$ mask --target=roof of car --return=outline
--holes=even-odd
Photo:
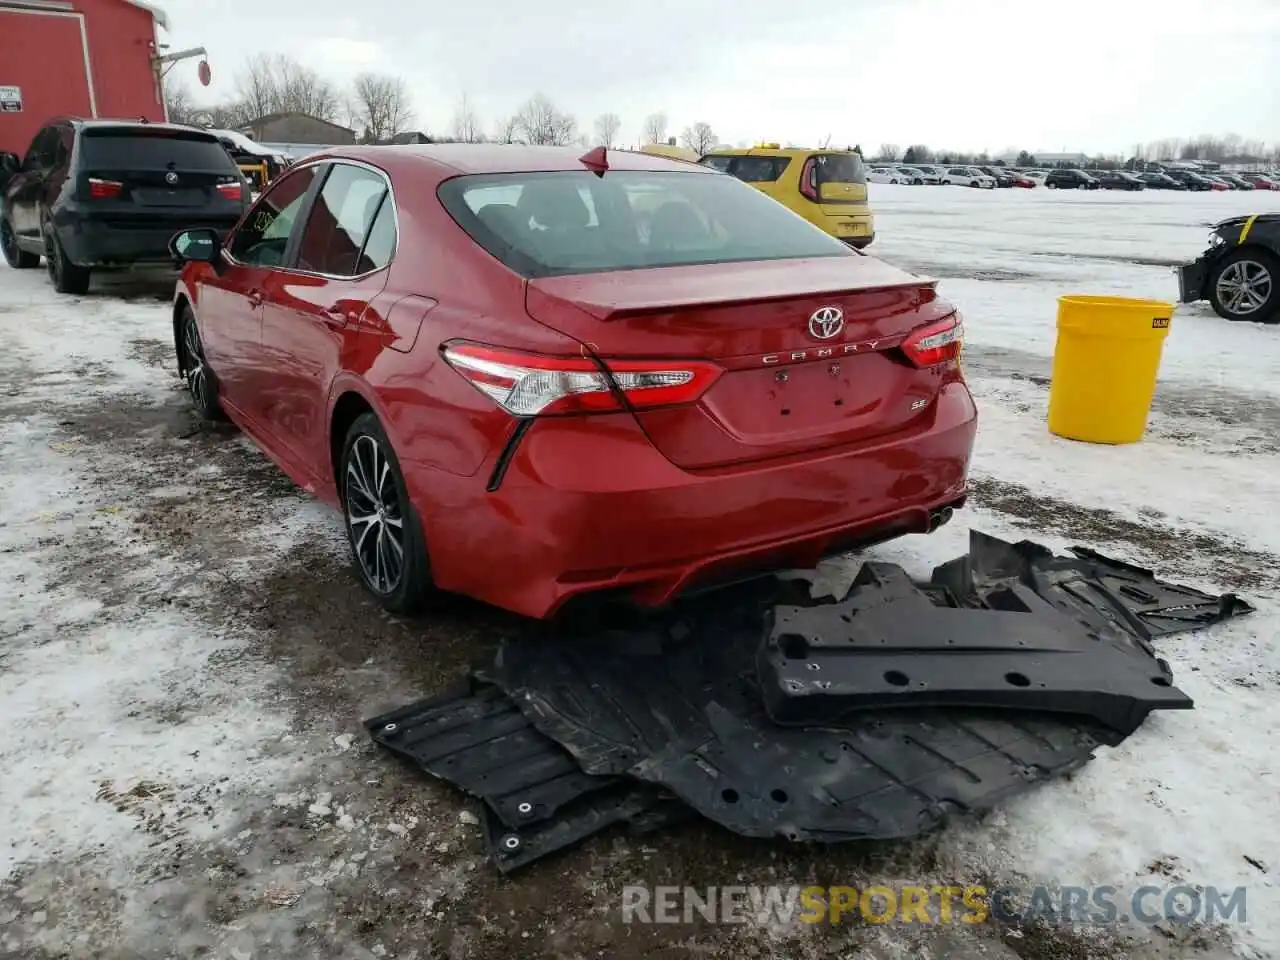
[[[200,134],[216,140],[215,136],[208,131],[195,127],[179,124],[151,122],[125,118],[98,118],[90,119],[68,116],[50,122],[66,122],[85,130],[124,129],[144,129],[149,130]]]
[[[324,151],[312,158],[353,159],[379,166],[417,161],[427,163],[454,173],[473,174],[586,170],[581,159],[589,150],[583,147],[531,146],[519,144],[493,144],[444,143],[438,144],[353,147],[339,147]],[[716,171],[681,161],[654,155],[622,150],[607,150],[606,157],[610,169],[646,171],[685,171],[719,175]]]

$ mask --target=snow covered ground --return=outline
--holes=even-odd
[[[1173,298],[1172,264],[1200,253],[1211,222],[1236,213],[1280,209],[1280,196],[1078,193],[873,185],[878,257],[933,276],[967,315],[966,368],[982,411],[971,507],[936,535],[896,541],[873,551],[918,573],[965,550],[967,527],[1061,547],[1082,542],[1208,589],[1240,591],[1258,606],[1257,615],[1160,645],[1197,709],[1156,715],[1120,748],[985,818],[889,853],[852,848],[814,850],[746,843],[699,826],[641,843],[611,835],[506,881],[496,878],[456,795],[397,767],[366,744],[360,719],[450,682],[502,635],[503,621],[478,610],[408,624],[376,613],[346,573],[339,520],[295,491],[242,437],[192,420],[173,367],[167,278],[114,281],[79,299],[54,295],[41,272],[0,271],[0,716],[0,956],[148,958],[683,956],[684,929],[617,927],[621,883],[795,883],[820,873],[826,883],[964,883],[1247,886],[1248,922],[1221,929],[1101,930],[1057,932],[1049,942],[995,927],[754,930],[734,925],[700,933],[706,956],[1021,957],[1280,955],[1280,768],[1273,752],[1280,730],[1280,327],[1225,323],[1200,304],[1176,312],[1147,439],[1127,448],[1094,447],[1052,438],[1044,428],[1057,296],[1071,292]]]

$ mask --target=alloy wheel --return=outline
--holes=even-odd
[[[18,250],[15,235],[7,220],[0,218],[0,250],[7,262],[13,263],[17,261]]]
[[[368,434],[360,434],[353,442],[348,456],[344,487],[345,511],[354,551],[366,580],[377,594],[390,594],[398,587],[404,571],[404,514],[388,457],[376,438]]]
[[[207,409],[209,396],[209,381],[208,372],[194,317],[189,316],[184,326],[183,340],[188,388],[197,409],[202,411]]]
[[[1272,293],[1273,278],[1266,266],[1256,261],[1244,259],[1233,262],[1223,269],[1216,283],[1216,294],[1224,310],[1237,315],[1248,315],[1256,312],[1268,303]]]

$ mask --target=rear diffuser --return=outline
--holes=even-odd
[[[689,602],[639,629],[578,634],[505,644],[489,678],[503,688],[542,732],[566,747],[586,772],[602,777],[624,775],[665,787],[707,818],[745,836],[828,841],[908,838],[938,826],[949,814],[981,811],[1039,781],[1083,765],[1099,742],[1119,742],[1103,728],[1089,722],[1026,714],[967,711],[865,711],[843,723],[802,729],[780,727],[768,719],[754,676],[763,618],[780,585],[763,581]]]

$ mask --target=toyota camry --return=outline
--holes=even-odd
[[[457,592],[533,617],[548,618],[573,597],[607,591],[653,606],[686,591],[814,561],[858,546],[936,527],[963,504],[977,415],[960,367],[962,320],[932,283],[853,250],[745,183],[715,170],[639,153],[505,145],[446,145],[338,149],[298,163],[272,183],[227,238],[197,228],[174,235],[170,250],[184,264],[172,311],[179,366],[200,414],[229,417],[298,484],[342,511],[358,578],[389,611],[420,611],[442,593]]]

